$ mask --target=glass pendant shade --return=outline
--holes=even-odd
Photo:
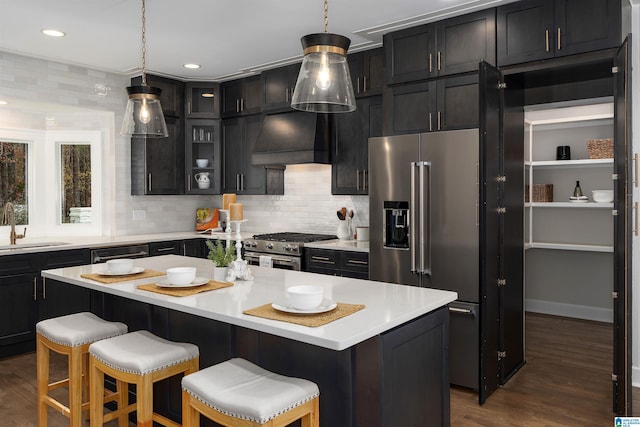
[[[139,137],[154,138],[167,137],[168,133],[159,98],[162,89],[148,86],[132,86],[127,88],[128,100],[120,134],[135,137]]]
[[[326,33],[305,35],[301,40],[304,51],[304,56],[300,71],[292,98],[291,106],[295,109],[305,111],[323,113],[331,113],[350,112],[356,110],[356,103],[346,55],[351,40],[341,35]]]

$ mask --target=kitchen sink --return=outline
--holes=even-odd
[[[46,247],[66,245],[70,243],[64,242],[35,242],[31,243],[27,243],[21,244],[19,243],[15,245],[0,245],[0,250],[15,249],[24,249],[35,248]]]

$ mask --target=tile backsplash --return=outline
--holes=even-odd
[[[103,235],[121,235],[194,230],[195,209],[199,207],[221,207],[221,196],[130,196],[130,141],[118,133],[126,101],[125,87],[129,85],[129,77],[121,75],[0,51],[0,97],[18,101],[22,106],[19,112],[8,109],[0,111],[0,128],[47,129],[54,123],[57,129],[100,129],[103,135],[104,192]],[[248,220],[243,229],[249,231],[263,232],[274,231],[294,231],[324,233],[335,233],[337,222],[336,211],[343,206],[354,210],[353,225],[368,225],[368,196],[331,196],[331,165],[289,165],[285,172],[285,194],[280,196],[238,196],[238,201],[244,204],[244,215]]]

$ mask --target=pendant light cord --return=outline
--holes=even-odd
[[[147,86],[146,77],[146,30],[145,7],[145,0],[142,0],[142,86]]]
[[[328,0],[324,0],[324,32],[327,33],[328,33]]]

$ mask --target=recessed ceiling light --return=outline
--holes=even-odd
[[[44,34],[53,37],[61,37],[65,36],[65,33],[61,31],[53,29],[43,29],[42,32]]]
[[[214,96],[214,94],[212,93],[203,93],[202,92],[201,97],[206,98],[213,98]]]
[[[188,63],[183,65],[185,68],[192,69],[198,69],[201,67],[199,64],[189,63]]]

